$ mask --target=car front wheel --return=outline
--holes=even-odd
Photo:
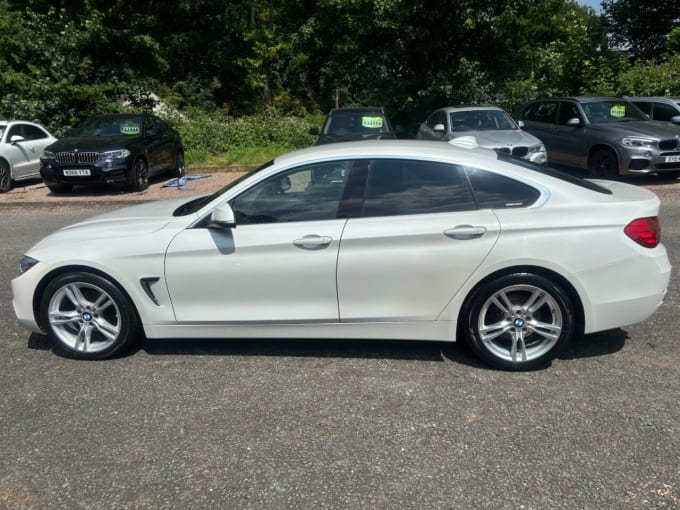
[[[532,370],[548,365],[570,341],[575,327],[573,306],[569,297],[562,287],[542,276],[530,273],[514,273],[486,282],[474,293],[465,309],[464,324],[466,340],[477,355],[493,367],[506,370]]]
[[[619,178],[618,160],[616,154],[610,148],[598,148],[590,155],[588,163],[588,169],[589,177],[594,178],[613,180]]]
[[[8,163],[4,160],[0,160],[0,192],[5,192],[9,191],[12,187],[12,182],[10,168]]]
[[[137,158],[133,164],[132,179],[132,189],[137,192],[146,190],[149,186],[149,178],[148,169],[145,161],[141,158]]]
[[[106,278],[93,274],[82,272],[61,274],[47,285],[41,301],[41,320],[57,352],[79,359],[105,359],[120,353],[130,346],[139,334],[139,323],[136,312],[129,298],[114,284]]]

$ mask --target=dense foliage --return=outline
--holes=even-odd
[[[604,0],[602,16],[572,0],[209,0],[171,0],[142,2],[130,0],[0,0],[0,118],[25,118],[43,123],[59,135],[82,118],[96,112],[155,107],[161,97],[165,115],[177,126],[196,153],[215,153],[246,144],[279,144],[287,148],[309,144],[307,117],[338,105],[383,105],[403,127],[419,121],[432,109],[451,103],[494,102],[511,110],[532,97],[565,94],[680,94],[680,9],[676,0]]]

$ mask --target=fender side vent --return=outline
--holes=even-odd
[[[145,277],[140,279],[140,283],[142,288],[150,299],[155,305],[160,306],[160,304],[158,300],[153,292],[152,287],[153,284],[157,283],[160,279],[159,277]]]

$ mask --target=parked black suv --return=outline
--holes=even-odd
[[[150,176],[172,169],[179,178],[185,173],[184,153],[179,134],[158,117],[148,114],[107,114],[87,118],[65,137],[45,148],[41,160],[40,176],[53,193],[64,193],[70,191],[74,185],[100,183],[126,186],[137,192],[148,188]]]
[[[315,145],[347,141],[371,139],[393,139],[398,138],[383,108],[367,107],[358,107],[356,108],[344,108],[332,109],[329,113],[320,132],[317,128],[312,128],[309,134],[318,135]]]

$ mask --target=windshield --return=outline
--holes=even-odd
[[[211,195],[202,196],[188,202],[179,207],[173,212],[173,216],[182,216],[194,213],[201,209],[205,205],[223,194],[247,178],[273,165],[274,161],[272,160],[259,167],[241,176],[228,184],[221,189]]]
[[[633,104],[623,100],[615,100],[597,101],[580,103],[588,119],[592,123],[608,123],[637,121],[644,121],[648,120],[643,112]]]
[[[505,111],[499,110],[469,110],[467,111],[456,111],[450,113],[450,123],[454,132],[469,131],[515,130],[519,128],[514,121]]]
[[[324,128],[323,133],[330,136],[377,135],[388,133],[390,132],[388,124],[381,112],[335,112],[329,118]]]
[[[118,117],[102,116],[104,117],[92,117],[85,120],[75,128],[70,134],[70,136],[83,137],[108,136],[133,136],[140,135],[142,130],[142,116]]]

